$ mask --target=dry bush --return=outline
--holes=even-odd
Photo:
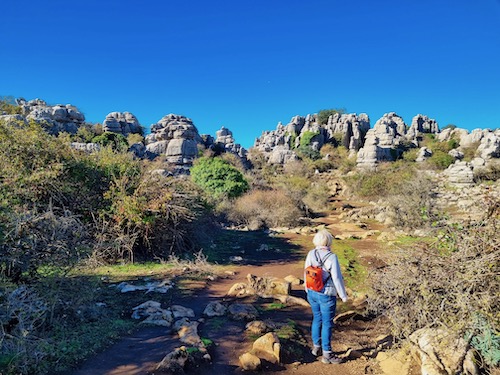
[[[47,354],[43,349],[43,340],[38,337],[38,332],[46,318],[47,308],[45,304],[38,296],[35,292],[24,286],[22,286],[12,291],[6,291],[0,294],[0,345],[1,353],[0,357],[1,363],[0,369],[9,371],[8,372],[25,374],[36,373],[37,366]]]
[[[434,225],[438,222],[439,218],[434,205],[433,190],[436,184],[422,175],[418,174],[399,185],[399,187],[385,198],[384,202],[387,206],[389,214],[391,217],[395,227],[403,229],[413,229],[427,226]]]
[[[188,272],[200,275],[215,275],[217,272],[216,265],[209,263],[207,258],[203,252],[201,251],[194,253],[190,259],[182,259],[176,255],[170,255],[167,263],[173,266],[174,269],[182,270],[184,274]]]
[[[54,272],[66,272],[85,256],[90,246],[90,236],[87,226],[80,222],[79,218],[68,211],[57,212],[50,207],[46,212],[27,211],[9,214],[9,218],[4,227],[3,250],[0,256],[0,273],[12,280],[17,282],[26,277],[35,278],[41,266],[50,266]]]
[[[298,223],[301,216],[301,212],[296,206],[294,201],[290,199],[287,193],[281,189],[275,189],[273,190],[254,190],[235,200],[234,204],[228,215],[229,219],[238,223],[244,224],[248,226],[252,229],[257,229],[263,227],[292,226]]]
[[[500,240],[498,236],[499,214],[497,204],[495,212],[490,209],[491,216],[482,222],[461,227],[451,226],[440,231],[435,242],[400,249],[391,264],[377,271],[372,277],[373,292],[370,301],[370,307],[373,312],[387,316],[392,323],[394,334],[403,341],[413,332],[421,328],[444,328],[462,337],[468,338],[490,364],[500,364],[500,340],[491,340],[491,332],[500,332],[500,277]]]
[[[361,198],[376,199],[386,208],[396,228],[412,229],[437,223],[438,216],[434,206],[433,196],[436,184],[422,172],[416,169],[412,163],[399,161],[381,165],[378,171],[362,171],[344,178],[347,186],[347,193]]]
[[[306,194],[302,200],[306,206],[308,211],[320,212],[328,209],[328,204],[330,196],[330,191],[327,185],[323,181],[319,181],[311,184],[311,185]]]

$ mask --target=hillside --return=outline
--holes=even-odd
[[[228,336],[209,336],[199,315],[202,304],[219,298],[225,306],[228,283],[241,282],[254,268],[259,277],[296,276],[291,293],[245,295],[269,318],[283,309],[285,319],[265,329],[282,340],[283,354],[272,367],[264,358],[261,367],[268,372],[304,373],[325,371],[309,357],[308,304],[293,310],[305,301],[300,281],[304,258],[314,232],[325,227],[335,235],[335,244],[349,288],[350,305],[356,317],[340,324],[340,340],[335,349],[348,362],[342,365],[346,374],[360,371],[389,374],[380,365],[379,353],[399,348],[412,352],[423,365],[413,364],[409,370],[423,373],[494,373],[500,364],[499,242],[497,232],[500,202],[500,130],[478,130],[471,132],[451,127],[440,130],[435,120],[417,114],[409,127],[396,113],[387,113],[371,127],[367,115],[332,113],[293,117],[290,123],[263,134],[249,151],[237,144],[228,128],[221,128],[214,137],[200,133],[190,118],[169,113],[152,126],[148,135],[134,114],[111,112],[100,125],[87,123],[82,112],[72,105],[49,105],[42,100],[0,101],[0,215],[1,337],[0,372],[7,374],[69,373],[116,340],[141,331],[139,321],[131,317],[135,307],[146,301],[141,290],[124,297],[119,289],[139,286],[155,297],[157,311],[148,323],[177,329],[164,340],[175,347],[180,333],[199,326],[203,335],[192,341],[185,341],[182,356],[215,371],[229,364],[231,371],[241,371],[240,352],[265,331],[243,336],[241,322],[223,314],[241,340],[230,357],[220,353]],[[174,306],[181,303],[197,311],[196,320],[189,316],[174,323]],[[379,333],[391,334],[390,344],[373,343]],[[454,355],[446,350],[451,339],[455,340]],[[198,302],[189,291],[200,287]],[[356,330],[372,333],[356,337]],[[432,343],[432,354],[422,342]]]

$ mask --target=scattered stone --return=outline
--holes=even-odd
[[[140,324],[151,325],[170,327],[174,319],[173,315],[171,311],[166,309],[162,309],[160,303],[155,301],[148,301],[133,308],[132,319],[144,319]]]
[[[126,282],[122,282],[116,285],[110,285],[110,287],[115,287],[122,293],[137,291],[144,291],[147,293],[151,292],[155,292],[164,294],[168,292],[174,286],[170,280],[163,280],[165,281],[149,282],[144,285],[134,285]]]
[[[179,348],[166,355],[158,365],[156,370],[160,371],[164,371],[170,374],[184,373],[184,369],[187,361],[188,361],[189,356],[185,348]]]
[[[230,255],[229,260],[234,263],[239,263],[243,261],[243,258],[240,256],[231,256]]]
[[[252,348],[252,353],[258,357],[272,363],[281,363],[280,352],[281,347],[279,339],[276,333],[272,332],[269,332],[255,341]]]
[[[255,294],[255,291],[249,287],[246,283],[235,283],[230,289],[227,293],[226,295],[229,297],[242,297]]]
[[[247,276],[248,283],[251,288],[255,290],[256,294],[261,295],[289,294],[291,289],[290,283],[286,281],[275,278],[261,277],[249,274]]]
[[[257,310],[256,310],[254,306],[246,304],[240,304],[236,303],[231,305],[228,308],[229,313],[232,318],[236,320],[244,320],[248,321],[255,320],[258,316],[259,315]]]
[[[251,322],[247,323],[246,327],[246,331],[251,334],[258,335],[262,335],[270,331],[272,329],[265,322],[256,320]]]
[[[194,312],[192,309],[188,308],[178,305],[171,305],[171,310],[175,318],[194,318],[195,316]]]
[[[337,323],[344,322],[350,320],[363,320],[364,318],[362,315],[355,311],[351,310],[337,315],[334,319],[334,322]]]
[[[187,344],[192,345],[200,346],[202,343],[200,336],[198,334],[198,330],[199,322],[195,322],[191,321],[187,318],[182,318],[174,323],[174,328],[177,332],[180,341]]]
[[[244,370],[251,371],[255,371],[260,369],[261,365],[261,360],[255,355],[251,353],[245,353],[239,357],[239,359],[241,366]]]
[[[227,313],[227,309],[225,306],[218,302],[210,302],[206,307],[202,313],[208,317],[223,316]]]
[[[292,285],[299,285],[303,284],[303,280],[292,275],[288,275],[283,279]]]

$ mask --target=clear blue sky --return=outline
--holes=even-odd
[[[237,142],[248,148],[263,130],[274,130],[278,121],[287,123],[293,115],[305,115],[326,108],[345,107],[348,112],[368,113],[372,125],[385,113],[395,111],[409,124],[414,115],[421,113],[436,119],[441,127],[451,123],[466,129],[500,127],[500,0],[379,0],[251,0],[212,1],[166,0],[76,0],[19,1],[3,0],[0,10],[0,95],[22,96],[29,100],[38,97],[52,103],[74,104],[82,110],[89,122],[102,122],[110,111],[128,111],[134,113],[146,128],[169,112],[191,117],[201,133],[213,134],[223,125],[232,130]]]

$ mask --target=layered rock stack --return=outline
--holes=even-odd
[[[121,134],[126,136],[132,133],[142,134],[143,130],[136,117],[132,113],[128,112],[112,112],[108,114],[103,122],[103,130],[106,132],[111,132]]]
[[[247,150],[240,145],[236,143],[232,132],[228,129],[223,126],[222,125],[221,129],[216,132],[216,137],[213,143],[214,145],[221,146],[225,152],[229,152],[239,156],[242,160],[246,160]]]
[[[64,105],[60,104],[53,106],[48,105],[45,101],[38,99],[27,101],[22,98],[16,99],[16,102],[22,109],[22,113],[28,121],[31,119],[43,125],[49,133],[55,135],[64,132],[75,134],[80,126],[85,122],[85,117],[81,111],[73,105],[69,104]]]
[[[155,124],[151,125],[151,133],[146,138],[146,147],[149,152],[154,155],[165,155],[166,161],[181,168],[186,168],[192,165],[193,161],[198,156],[198,145],[202,145],[203,141],[191,119],[181,115],[168,114]]]

